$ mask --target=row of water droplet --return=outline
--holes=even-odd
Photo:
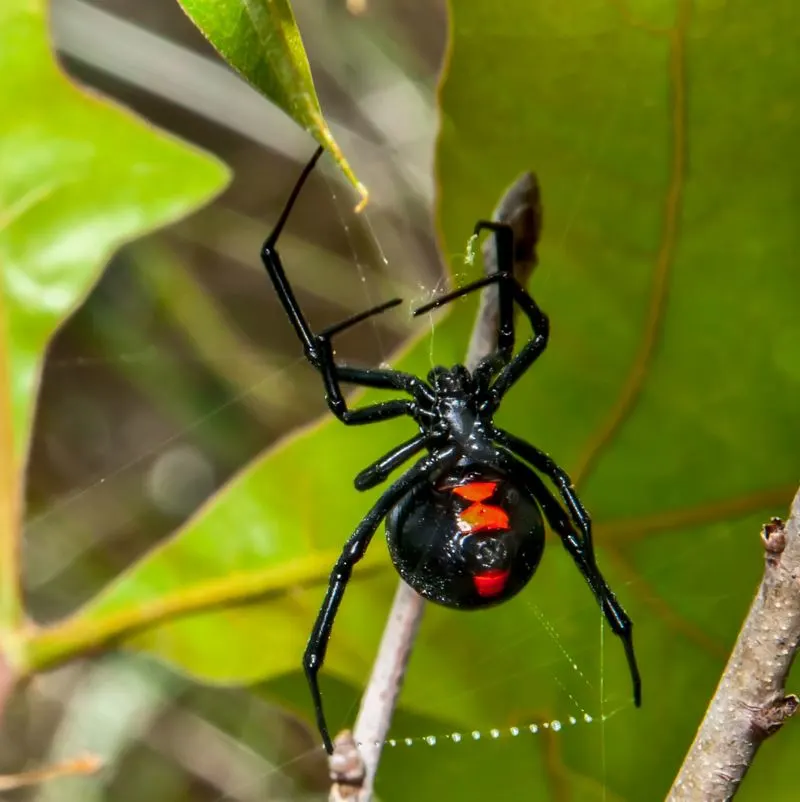
[[[417,743],[424,743],[430,746],[434,746],[440,741],[448,740],[453,743],[459,743],[463,741],[478,741],[483,738],[498,739],[504,736],[517,737],[525,733],[537,734],[543,731],[559,732],[567,726],[573,726],[579,723],[592,723],[595,719],[588,713],[583,713],[580,719],[572,715],[564,721],[557,719],[540,723],[533,723],[523,727],[513,726],[503,729],[495,728],[485,731],[474,730],[468,733],[455,732],[438,736],[434,735],[411,737],[400,739],[388,739],[382,744],[390,747],[407,746],[409,747]],[[377,742],[375,746],[381,746]],[[359,743],[358,747],[364,745]]]

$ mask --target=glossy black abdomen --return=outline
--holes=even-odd
[[[499,470],[481,465],[472,465],[449,472],[434,483],[425,483],[409,493],[395,506],[386,519],[387,543],[394,565],[405,582],[427,599],[449,607],[475,609],[496,605],[516,595],[531,579],[541,558],[544,546],[544,527],[539,507],[530,494]]]

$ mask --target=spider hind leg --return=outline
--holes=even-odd
[[[398,501],[411,490],[424,482],[437,470],[452,464],[456,450],[452,446],[424,457],[387,488],[375,504],[358,525],[346,544],[330,576],[327,592],[317,617],[304,654],[303,665],[314,704],[318,727],[326,750],[330,755],[333,751],[333,746],[324,712],[318,676],[324,662],[334,622],[355,566],[363,557],[380,523]]]
[[[641,706],[641,678],[635,654],[632,631],[633,623],[619,602],[597,566],[591,541],[582,540],[576,535],[574,527],[567,514],[538,475],[528,466],[514,457],[511,453],[502,448],[505,467],[531,490],[553,531],[557,534],[593,593],[612,631],[622,641],[631,679],[634,703],[637,707]]]

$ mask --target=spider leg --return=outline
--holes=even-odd
[[[297,302],[286,275],[276,248],[277,242],[307,179],[324,151],[320,145],[303,170],[293,189],[276,225],[263,244],[261,254],[262,259],[281,302],[297,334],[304,346],[307,356],[313,349],[314,336]]]
[[[488,370],[491,364],[496,370],[497,365],[506,363],[511,358],[514,348],[515,336],[513,294],[508,282],[500,282],[498,289],[498,305],[499,311],[498,320],[497,347],[494,353],[481,361],[486,363]],[[514,258],[514,231],[510,224],[481,220],[475,224],[473,235],[477,236],[484,230],[490,231],[494,234],[496,253],[497,272],[513,278]]]
[[[392,369],[354,367],[342,365],[336,365],[336,371],[339,381],[355,384],[365,387],[380,389],[393,389],[407,392],[418,400],[423,399],[431,404],[434,400],[434,395],[431,389],[425,382],[415,375]]]
[[[498,303],[499,309],[497,339],[497,346],[493,353],[483,359],[478,370],[485,370],[488,364],[504,364],[510,360],[514,347],[515,338],[513,301],[514,297],[513,285],[517,283],[513,276],[514,236],[512,227],[508,224],[485,221],[479,221],[474,228],[474,237],[482,230],[487,229],[494,232],[497,254],[497,271],[467,284],[449,293],[442,295],[414,310],[413,315],[418,316],[441,307],[454,300],[491,285],[498,284]]]
[[[549,320],[546,314],[541,310],[532,297],[521,284],[512,277],[509,280],[513,289],[514,298],[517,302],[529,320],[533,334],[523,347],[501,370],[491,387],[491,391],[493,399],[493,411],[498,407],[503,397],[509,390],[527,371],[545,350],[549,340]]]
[[[587,555],[594,560],[591,521],[590,516],[577,495],[571,480],[567,473],[547,454],[521,439],[510,433],[495,427],[492,437],[496,441],[531,464],[535,469],[548,477],[558,489],[559,493],[572,517],[582,534]]]
[[[396,447],[364,469],[357,475],[354,481],[355,488],[360,491],[365,491],[383,482],[393,470],[422,450],[432,439],[430,435],[420,434]]]
[[[326,392],[326,399],[333,414],[347,424],[360,424],[376,422],[405,415],[414,415],[417,400],[429,403],[433,400],[433,394],[421,380],[409,374],[388,370],[363,370],[336,365],[331,344],[331,337],[347,328],[400,303],[400,299],[394,299],[350,318],[318,334],[314,333],[301,309],[288,280],[277,249],[277,242],[299,193],[323,151],[319,148],[302,172],[276,225],[261,247],[261,258],[281,303],[303,347],[307,360],[321,373]],[[386,401],[355,410],[348,409],[339,385],[340,381],[371,387],[402,390],[412,395],[416,401],[400,400]]]
[[[595,596],[613,633],[619,637],[623,644],[632,681],[634,702],[636,706],[641,706],[641,679],[635,655],[632,634],[633,624],[602,575],[597,565],[591,544],[581,540],[576,534],[567,514],[537,474],[502,448],[504,466],[530,490],[540,505],[551,527],[559,537]]]
[[[380,402],[356,409],[349,409],[340,386],[340,379],[356,384],[381,387],[386,389],[398,387],[393,378],[379,375],[377,370],[372,372],[355,368],[339,369],[334,360],[332,346],[328,335],[322,334],[316,337],[317,348],[320,355],[319,369],[321,373],[325,390],[326,401],[331,412],[342,422],[349,425],[366,424],[390,419],[406,415],[415,417],[419,406],[416,400],[397,399]],[[402,388],[409,391],[412,386],[416,388],[423,385],[416,377],[411,377],[414,383],[410,383]],[[425,393],[417,389],[418,396],[425,399]],[[392,370],[384,373],[393,374]]]
[[[357,527],[347,542],[331,574],[328,589],[305,650],[303,665],[314,704],[318,727],[326,750],[330,754],[334,751],[324,712],[318,680],[318,674],[323,665],[334,620],[356,563],[363,557],[374,533],[382,520],[396,503],[410,490],[427,479],[433,471],[452,460],[456,448],[452,446],[442,451],[425,457],[413,466],[387,489]]]
[[[306,358],[321,374],[326,393],[326,400],[331,411],[340,420],[346,424],[353,425],[377,422],[406,415],[413,415],[416,408],[415,402],[407,400],[393,400],[376,403],[360,409],[352,410],[348,409],[340,384],[340,379],[348,382],[387,389],[402,389],[414,393],[420,398],[424,397],[418,378],[404,374],[392,375],[393,371],[370,371],[353,368],[339,368],[334,361],[331,337],[345,326],[382,311],[393,302],[378,307],[319,334],[314,334],[300,308],[287,281],[278,252],[267,243],[262,250],[262,258],[277,293],[298,336],[303,344]]]
[[[531,366],[547,347],[549,336],[549,319],[526,290],[506,269],[477,280],[439,298],[413,311],[413,315],[418,316],[473,291],[478,290],[495,283],[509,288],[513,299],[518,303],[530,322],[533,334],[516,356],[508,360],[501,349],[485,358],[475,370],[476,375],[490,375],[499,369],[499,373],[491,387],[491,404],[490,413],[497,409],[503,397],[513,385]],[[501,321],[501,325],[511,326],[513,346],[513,314],[505,324]],[[500,298],[501,311],[503,306],[503,295],[501,291]]]
[[[478,370],[489,370],[488,365],[498,366],[507,363],[512,355],[515,341],[514,308],[513,304],[514,294],[511,283],[502,279],[514,279],[514,230],[510,224],[483,220],[479,220],[474,227],[473,236],[477,237],[481,231],[487,230],[493,232],[495,241],[497,271],[481,279],[474,281],[423,306],[414,312],[415,317],[472,292],[498,283],[498,315],[497,346],[493,353],[483,359]]]

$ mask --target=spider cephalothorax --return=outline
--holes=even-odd
[[[387,541],[392,561],[404,581],[425,598],[452,608],[477,609],[499,604],[520,592],[534,575],[544,549],[544,518],[561,540],[595,596],[613,632],[622,639],[632,679],[635,704],[641,704],[641,684],[633,647],[631,621],[606,583],[595,561],[590,519],[565,472],[545,453],[494,424],[493,416],[509,390],[545,350],[549,335],[549,320],[513,274],[514,234],[508,225],[482,221],[475,226],[475,235],[486,229],[494,234],[498,271],[439,298],[415,311],[418,316],[468,293],[497,284],[499,311],[497,348],[471,371],[462,365],[433,368],[424,379],[397,370],[348,367],[335,362],[330,339],[338,332],[401,303],[397,298],[314,334],[295,298],[275,246],[299,192],[322,152],[320,148],[302,173],[273,232],[262,247],[262,258],[279,298],[312,364],[321,374],[330,411],[346,425],[369,424],[403,416],[412,417],[420,432],[365,468],[354,478],[357,491],[381,485],[394,470],[416,456],[423,455],[386,489],[349,538],[331,574],[328,590],[310,637],[303,662],[313,698],[318,725],[327,752],[332,752],[318,681],[333,623],[354,566],[363,556],[381,521],[386,520]],[[402,392],[407,396],[350,410],[339,387],[342,383]],[[526,314],[533,336],[514,354],[514,305]],[[560,495],[560,503],[539,475],[547,477]]]

